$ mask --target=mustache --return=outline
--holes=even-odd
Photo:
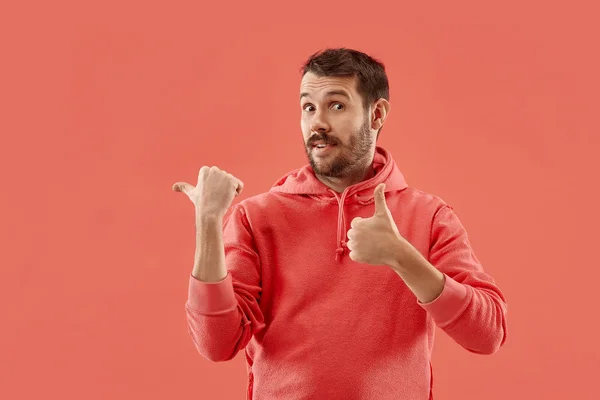
[[[315,143],[315,142],[320,141],[324,142],[324,144],[338,145],[338,141],[334,138],[326,134],[319,134],[321,135],[317,135],[313,136],[308,140],[306,145],[309,147],[313,147]]]

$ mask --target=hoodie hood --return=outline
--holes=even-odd
[[[290,194],[307,195],[317,200],[328,201],[337,200],[338,206],[338,217],[336,261],[347,251],[346,242],[347,225],[344,211],[344,207],[349,199],[364,204],[368,204],[374,202],[374,189],[381,183],[385,183],[385,193],[401,191],[406,188],[407,184],[403,175],[397,166],[390,152],[377,145],[373,161],[373,166],[375,174],[372,178],[347,187],[342,194],[336,192],[317,179],[312,168],[309,163],[303,167],[289,172],[282,177],[271,187],[270,192],[277,192]]]

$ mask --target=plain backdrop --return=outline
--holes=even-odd
[[[487,357],[467,353],[438,330],[433,358],[436,399],[597,399],[600,330],[598,306],[598,134],[599,52],[598,6],[593,1],[482,1],[279,2],[111,1],[4,2],[0,7],[0,399],[243,399],[247,382],[243,353],[227,363],[211,363],[198,356],[187,333],[184,308],[194,252],[194,212],[186,195],[170,191],[176,180],[194,183],[201,165],[216,165],[245,181],[242,199],[266,191],[282,175],[307,163],[300,132],[299,69],[309,55],[328,46],[346,46],[364,51],[385,62],[391,85],[391,113],[378,142],[392,153],[411,186],[438,195],[456,209],[486,270],[493,275],[508,299],[508,340],[499,353]]]

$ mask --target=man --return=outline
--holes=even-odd
[[[301,126],[309,164],[285,175],[266,193],[249,198],[230,208],[234,197],[242,191],[243,182],[216,167],[201,167],[196,187],[182,182],[174,184],[173,190],[186,193],[196,206],[197,246],[186,306],[189,333],[198,351],[206,360],[228,361],[244,348],[248,372],[247,400],[354,399],[433,399],[430,357],[436,325],[468,351],[480,354],[494,354],[506,340],[506,299],[474,255],[465,230],[451,207],[435,196],[409,187],[390,153],[375,143],[390,110],[387,76],[383,64],[363,53],[342,48],[323,51],[311,56],[304,66],[300,88]]]

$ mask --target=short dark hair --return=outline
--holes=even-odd
[[[383,63],[364,53],[356,50],[344,48],[330,48],[320,51],[310,56],[301,69],[302,76],[309,72],[319,76],[357,77],[357,91],[362,97],[365,110],[376,100],[383,98],[389,101],[389,85],[388,80]]]

